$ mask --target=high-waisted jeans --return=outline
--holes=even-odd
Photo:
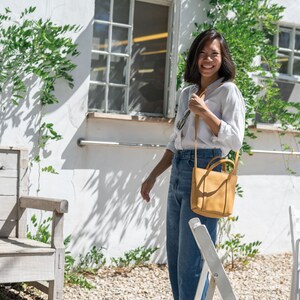
[[[191,218],[198,217],[202,223],[206,226],[213,242],[216,242],[217,227],[218,219],[200,216],[191,211],[190,206],[190,198],[192,175],[192,170],[194,166],[194,150],[182,150],[175,153],[173,158],[167,206],[167,253],[169,274],[174,300],[194,300],[197,287],[203,264],[200,251],[196,243],[188,223]],[[198,167],[205,168],[208,162],[215,156],[221,156],[221,149],[198,149],[197,153]],[[219,168],[214,171],[221,171],[221,165]],[[204,300],[205,295],[201,296]]]

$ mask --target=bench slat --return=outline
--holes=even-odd
[[[14,219],[10,219],[12,220],[4,220],[6,221],[0,220],[0,237],[16,237],[16,231],[17,221]]]
[[[17,178],[5,177],[0,177],[0,185],[1,189],[0,191],[0,195],[5,195],[12,196],[17,194]]]
[[[55,249],[51,248],[49,244],[47,244],[37,241],[29,239],[8,238],[10,239],[0,239],[0,256],[3,255],[12,254],[16,255],[20,254],[41,253],[54,253]]]
[[[0,169],[9,170],[7,169],[13,170],[17,170],[18,162],[18,152],[16,151],[11,151],[0,149]]]
[[[1,255],[0,258],[0,283],[21,282],[26,282],[42,280],[55,280],[54,269],[55,253],[41,253],[39,254],[20,254],[12,256],[5,256]]]
[[[17,204],[17,197],[15,196],[1,196],[0,194],[0,220],[13,219],[17,219],[17,211],[18,213]]]

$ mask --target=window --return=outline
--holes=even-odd
[[[275,36],[274,41],[275,46],[278,47],[278,54],[277,54],[280,65],[279,73],[284,74],[291,75],[295,75],[300,76],[300,28],[296,28],[295,26],[285,26],[279,25],[279,33]]]
[[[280,90],[280,96],[283,101],[290,102],[299,102],[300,80],[300,27],[297,27],[284,24],[280,24],[278,28],[278,33],[274,36],[270,37],[270,43],[278,48],[277,54],[277,58],[280,65],[279,72],[276,82]],[[256,114],[256,122],[261,123],[275,123],[277,120],[272,120],[262,121],[260,114]],[[268,66],[262,61],[262,67],[266,70],[268,70]]]
[[[172,25],[173,15],[172,0],[146,0],[142,1],[132,0],[96,0],[93,27],[93,37],[89,97],[89,111],[96,111],[107,113],[127,114],[136,115],[165,116],[169,110],[168,103],[171,87],[170,76],[170,54],[174,49],[171,44],[172,37],[168,34]]]

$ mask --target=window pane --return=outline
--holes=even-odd
[[[267,35],[268,43],[268,44],[273,45],[274,45],[274,35]]]
[[[296,50],[300,50],[300,32],[298,31],[297,30],[295,37],[295,48]]]
[[[105,86],[90,84],[89,95],[89,109],[94,110],[104,110],[105,108]]]
[[[165,71],[168,30],[168,6],[159,5],[136,1],[135,3],[133,41],[131,75],[130,98],[130,110],[133,112],[145,112],[159,114],[163,113]]]
[[[285,101],[289,101],[291,95],[295,84],[293,83],[286,82],[284,81],[279,81],[279,80],[275,82],[277,82],[278,86],[280,89],[280,93],[281,99]]]
[[[290,32],[282,32],[282,30],[279,34],[279,47],[284,48],[290,48]]]
[[[110,7],[110,0],[96,0],[95,3],[95,13],[94,17],[96,20],[100,20],[109,21]]]
[[[129,24],[129,14],[130,0],[121,0],[117,1],[114,1],[113,16],[113,21],[119,23]]]
[[[91,80],[94,81],[100,81],[105,82],[106,80],[107,59],[107,57],[99,54],[93,53],[92,53],[91,72]]]
[[[112,32],[112,47],[111,51],[117,53],[127,53],[128,51],[128,29],[114,26]]]
[[[109,87],[108,104],[108,110],[111,111],[115,111],[123,113],[125,112],[124,110],[125,94],[125,90],[124,88],[114,87]]]
[[[279,73],[288,74],[288,62],[289,58],[288,54],[287,54],[283,52],[278,52],[278,61],[280,65],[279,72]]]
[[[126,77],[125,76],[126,67],[127,63],[127,59],[122,57],[112,56],[111,57],[110,72],[109,77],[109,81],[110,83],[125,84]]]
[[[92,48],[94,50],[108,51],[108,26],[106,25],[101,24],[97,23],[94,23],[93,39],[93,43]]]
[[[300,75],[300,56],[295,56],[294,60],[293,73],[295,75]]]

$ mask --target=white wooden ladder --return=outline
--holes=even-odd
[[[209,276],[209,285],[206,297],[206,300],[212,300],[217,286],[220,295],[223,300],[237,300],[230,282],[226,274],[222,264],[219,258],[214,245],[205,226],[201,224],[199,218],[194,218],[189,221],[189,224],[197,244],[201,252],[204,262],[202,272],[199,281],[195,297],[195,300],[200,300],[203,292],[207,276]]]
[[[291,287],[290,300],[299,300],[300,298],[300,282],[299,284],[300,277],[299,279],[300,271],[300,264],[299,257],[300,253],[299,249],[300,239],[300,209],[295,209],[295,207],[291,206],[289,208],[290,223],[291,237],[292,246],[293,258],[292,278],[291,283]]]

